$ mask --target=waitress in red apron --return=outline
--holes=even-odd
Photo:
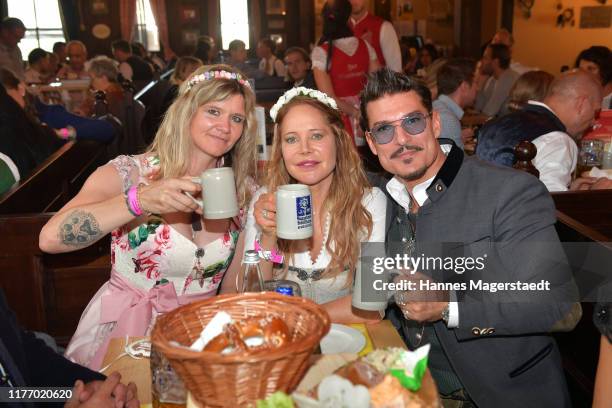
[[[335,99],[342,112],[346,128],[353,137],[357,146],[365,145],[365,140],[359,125],[359,95],[367,80],[367,74],[380,68],[376,53],[372,46],[365,41],[354,36],[348,24],[351,12],[351,6],[348,0],[330,0],[325,5],[322,12],[323,22],[323,33],[318,46],[312,51],[313,70],[317,88]]]

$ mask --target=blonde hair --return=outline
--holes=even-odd
[[[350,136],[344,128],[340,113],[315,99],[304,96],[296,96],[279,110],[270,159],[266,168],[267,177],[266,184],[269,191],[276,191],[280,185],[296,183],[286,169],[282,155],[280,128],[288,110],[297,105],[308,105],[320,111],[325,117],[332,131],[337,151],[335,167],[329,193],[324,204],[323,213],[327,210],[332,215],[326,247],[332,258],[323,275],[324,278],[332,278],[349,269],[346,287],[351,286],[353,279],[352,271],[356,268],[360,252],[360,244],[364,233],[370,236],[372,229],[372,217],[362,203],[362,198],[370,187],[359,155],[353,144]],[[296,250],[294,241],[278,239],[279,249],[288,257],[292,258]],[[285,273],[287,268],[287,262],[285,262]]]
[[[234,95],[242,95],[245,102],[246,119],[242,135],[228,153],[218,159],[223,161],[225,165],[230,164],[235,175],[239,206],[244,209],[250,202],[253,184],[256,179],[257,147],[256,140],[257,124],[255,114],[255,95],[251,89],[235,80],[223,78],[208,79],[189,86],[188,82],[184,82],[180,87],[178,96],[169,108],[153,141],[146,153],[157,155],[160,161],[160,169],[159,178],[174,177],[180,177],[187,174],[190,162],[192,145],[190,130],[191,122],[199,107],[210,102],[222,101]],[[211,65],[202,67],[195,71],[193,75],[198,75],[208,71],[216,71],[220,70],[242,74],[238,69],[225,65]]]
[[[170,82],[175,85],[180,85],[190,77],[193,72],[203,65],[202,61],[198,58],[189,56],[184,56],[179,58],[176,64],[175,69],[170,78]]]
[[[519,77],[513,86],[510,92],[508,106],[509,109],[515,111],[520,110],[530,100],[538,101],[542,102],[547,95],[555,78],[552,74],[544,71],[529,71]]]

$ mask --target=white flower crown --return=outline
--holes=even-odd
[[[270,116],[275,123],[279,111],[282,107],[295,97],[300,96],[304,96],[315,99],[337,111],[339,109],[335,100],[324,93],[320,91],[304,87],[296,87],[285,92],[278,100],[270,110]]]

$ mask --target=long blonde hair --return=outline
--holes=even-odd
[[[370,189],[360,157],[352,142],[350,135],[346,132],[340,113],[315,99],[304,96],[296,96],[279,110],[270,159],[266,168],[267,177],[266,184],[269,191],[276,191],[280,185],[296,183],[297,181],[288,173],[282,156],[280,128],[287,113],[292,107],[299,105],[308,105],[320,111],[325,117],[332,131],[337,151],[335,168],[329,192],[323,207],[323,214],[327,209],[332,217],[326,247],[332,258],[323,275],[326,278],[332,278],[342,273],[347,267],[350,272],[345,286],[351,286],[353,278],[353,271],[356,267],[360,252],[361,238],[370,236],[372,229],[372,217],[362,203],[363,196]],[[292,258],[296,250],[294,241],[279,239],[278,246],[287,258]]]
[[[233,95],[240,95],[244,96],[246,117],[243,133],[231,150],[222,158],[217,159],[223,160],[225,165],[230,164],[234,171],[238,197],[238,203],[241,208],[246,208],[250,201],[252,194],[252,184],[256,180],[257,146],[256,136],[257,128],[255,113],[255,96],[252,90],[245,85],[234,79],[220,78],[203,80],[190,87],[189,81],[185,81],[179,88],[179,94],[168,110],[164,118],[153,142],[145,153],[158,155],[160,162],[159,178],[172,177],[179,177],[187,174],[192,146],[190,131],[191,122],[199,107],[210,102],[222,101]],[[198,75],[208,71],[224,71],[240,74],[242,78],[246,78],[239,70],[226,65],[211,65],[201,67],[191,75]]]

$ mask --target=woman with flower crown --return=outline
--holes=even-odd
[[[358,154],[344,126],[341,114],[334,99],[321,92],[305,88],[293,88],[285,93],[271,110],[271,116],[276,124],[271,156],[266,171],[266,185],[256,192],[248,213],[244,240],[245,249],[256,249],[270,261],[262,260],[262,271],[269,277],[288,279],[299,283],[303,295],[322,305],[328,312],[334,322],[342,323],[379,320],[379,314],[359,313],[351,307],[351,288],[360,252],[360,242],[383,242],[385,233],[386,199],[382,191],[369,185]],[[279,239],[276,235],[275,208],[275,192],[280,185],[298,183],[308,185],[312,195],[313,223],[313,235],[310,239],[291,241]]]
[[[79,193],[46,224],[40,233],[40,246],[43,251],[53,253],[73,251],[89,246],[111,232],[111,278],[99,290],[86,308],[66,352],[66,357],[94,369],[99,369],[111,337],[145,336],[151,328],[157,313],[167,312],[182,304],[216,295],[224,275],[231,263],[240,263],[240,256],[233,257],[243,225],[244,212],[234,219],[214,220],[202,219],[200,208],[186,194],[209,194],[190,179],[213,167],[232,166],[235,176],[239,207],[246,209],[256,188],[254,184],[257,158],[255,133],[257,126],[254,112],[255,96],[248,83],[238,71],[224,64],[200,67],[180,88],[178,96],[167,112],[152,144],[144,154],[136,156],[119,156],[92,174]]]

